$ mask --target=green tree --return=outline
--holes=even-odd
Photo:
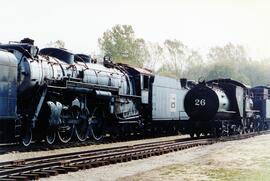
[[[185,66],[185,52],[187,47],[180,41],[175,39],[173,40],[165,40],[164,45],[165,49],[167,50],[167,54],[164,56],[167,57],[167,60],[165,60],[167,65],[175,75],[177,78],[181,77],[182,74]]]
[[[52,41],[47,44],[47,46],[51,47],[60,48],[65,48],[65,42],[61,40],[57,40],[53,42],[54,41]]]
[[[208,59],[213,61],[215,62],[219,61],[220,62],[237,63],[241,63],[249,60],[249,58],[248,58],[244,47],[240,45],[235,45],[231,43],[229,43],[222,47],[218,46],[217,46],[210,49],[208,55]]]
[[[164,76],[173,78],[177,78],[175,74],[176,73],[172,71],[170,66],[167,64],[163,64],[165,65],[162,65],[160,69],[155,73],[162,76]]]
[[[203,65],[202,67],[203,62],[204,62],[202,57],[199,53],[199,52],[189,48],[180,41],[175,39],[173,40],[166,40],[164,43],[163,54],[164,60],[163,65],[160,71],[159,72],[163,74],[171,76],[172,75],[177,78],[183,77],[187,77],[193,79],[197,79],[202,76],[199,74],[203,73]],[[192,71],[196,69],[196,73]]]
[[[270,65],[270,61],[266,59],[267,60],[255,61],[251,61],[241,66],[242,71],[250,81],[250,85],[254,86],[261,85],[269,86],[270,84]]]
[[[208,55],[208,62],[209,60],[208,67],[208,73],[206,77],[207,79],[226,78],[231,78],[242,82],[246,84],[250,84],[251,82],[249,78],[246,73],[247,73],[245,67],[249,64],[250,60],[247,55],[245,50],[243,46],[239,45],[235,45],[231,43],[229,43],[222,47],[218,46],[210,49]]]
[[[199,53],[198,51],[193,50],[189,50],[187,55],[186,58],[185,63],[186,61],[186,66],[183,73],[183,77],[186,77],[190,79],[197,80],[201,78],[202,77],[206,77],[207,73],[207,72],[204,61],[202,57]]]
[[[147,49],[148,55],[145,60],[144,63],[144,67],[145,67],[153,71],[158,71],[162,66],[164,58],[165,60],[164,54],[164,50],[162,46],[158,43],[154,43],[148,42],[147,45]]]
[[[141,67],[143,66],[144,61],[148,54],[145,41],[142,39],[136,38],[135,35],[133,28],[129,25],[117,25],[113,27],[105,32],[104,31],[102,38],[99,38],[98,41],[100,47],[103,54],[107,54],[111,56],[113,60],[119,63],[125,63]]]
[[[241,71],[237,71],[234,65],[224,62],[215,62],[209,65],[208,65],[206,69],[209,69],[205,72],[208,72],[206,76],[206,80],[209,80],[221,78],[229,78],[234,79],[246,84],[250,85],[250,81],[248,77]]]

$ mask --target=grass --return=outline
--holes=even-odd
[[[202,167],[200,166],[202,165],[183,165],[179,164],[170,166],[162,169],[160,170],[159,175],[162,177],[169,178],[172,176],[177,175],[181,175],[185,178],[181,178],[184,180],[189,180],[187,176],[187,178],[184,177],[188,175],[198,176],[198,180],[220,181],[270,181],[270,163],[266,162],[261,162],[259,167],[257,169],[241,168],[243,169],[234,168],[230,168],[222,167],[214,168],[210,166],[206,165]]]
[[[270,171],[269,167],[267,168],[257,170],[243,169],[234,169],[222,168],[212,169],[208,170],[206,174],[207,174],[208,177],[215,180],[226,181],[269,181],[270,179]]]

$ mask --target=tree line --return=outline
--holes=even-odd
[[[183,78],[183,77],[194,80],[203,79],[208,80],[220,78],[230,78],[238,80],[248,85],[254,86],[259,85],[270,85],[270,60],[253,60],[248,56],[244,46],[228,43],[224,46],[217,46],[210,48],[205,58],[197,51],[186,46],[182,41],[175,39],[168,39],[161,43],[155,43],[147,41],[142,38],[136,37],[133,27],[130,25],[116,25],[104,32],[102,36],[98,40],[98,44],[102,55],[110,55],[114,62],[128,64],[134,66],[146,68],[151,70],[156,74],[178,78]],[[59,41],[60,46],[64,46],[64,42]]]

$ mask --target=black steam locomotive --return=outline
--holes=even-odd
[[[270,121],[270,105],[269,88],[261,86],[251,88],[237,81],[229,79],[219,79],[206,82],[201,82],[191,89],[186,95],[184,101],[184,107],[186,112],[190,118],[190,123],[187,127],[192,138],[195,134],[198,138],[201,134],[210,134],[214,136],[226,136],[268,129]]]
[[[66,144],[74,137],[81,142],[90,137],[96,140],[100,140],[105,135],[117,136],[140,132],[177,132],[181,127],[181,122],[188,119],[183,107],[183,99],[188,89],[187,82],[184,78],[181,82],[175,79],[153,75],[151,71],[122,64],[114,64],[109,57],[104,57],[104,64],[99,64],[92,60],[90,56],[82,54],[74,54],[64,49],[50,48],[38,49],[33,40],[27,38],[19,42],[12,42],[0,45],[0,138],[0,142],[14,142],[21,140],[26,147],[33,141],[40,141],[44,140],[49,144],[53,144],[56,139]]]

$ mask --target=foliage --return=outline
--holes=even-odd
[[[184,54],[186,46],[180,41],[175,39],[173,40],[165,40],[164,45],[166,49],[168,52],[166,58],[167,56],[167,62],[171,62],[166,66],[170,67],[171,71],[173,72],[176,77],[180,77],[184,68],[185,64],[185,57],[184,59],[185,53]]]
[[[57,40],[53,42],[52,41],[47,44],[48,47],[63,48],[65,48],[65,42],[61,40]]]
[[[210,49],[208,55],[209,60],[221,62],[230,62],[234,63],[239,62],[244,62],[248,60],[244,47],[240,45],[235,45],[231,43],[229,43],[222,47],[218,46],[217,46]]]
[[[165,58],[164,54],[164,50],[162,46],[158,43],[154,43],[148,42],[147,45],[148,55],[147,59],[144,60],[144,67],[154,71],[156,71],[161,68],[161,67],[164,62],[163,62]]]
[[[98,38],[99,45],[103,54],[110,55],[114,61],[118,62],[119,63],[126,63],[131,65],[135,65],[141,67],[143,66],[144,60],[147,56],[148,54],[145,41],[142,39],[136,38],[135,35],[133,28],[129,25],[117,25],[113,27],[112,26],[111,30],[106,30],[108,31],[104,32],[102,38]]]
[[[207,56],[203,58],[198,51],[188,48],[184,43],[176,39],[170,40],[169,38],[162,43],[157,43],[147,42],[141,38],[137,38],[131,25],[117,25],[108,30],[107,30],[99,40],[99,45],[103,54],[110,54],[115,62],[119,62],[147,68],[153,70],[156,74],[178,78],[185,77],[193,80],[204,79],[208,80],[220,78],[231,78],[252,86],[259,85],[270,85],[270,60],[266,60],[254,61],[249,58],[244,47],[240,45],[229,43],[223,46],[217,46],[210,48]]]
[[[192,68],[197,66],[199,63],[203,63],[203,60],[201,56],[197,51],[190,49],[180,41],[178,40],[170,40],[168,39],[164,42],[162,50],[163,56],[159,56],[164,58],[163,63],[161,67],[157,72],[161,75],[179,78],[184,76],[186,77],[190,77],[195,78],[193,74],[189,71],[188,70],[192,69]]]

